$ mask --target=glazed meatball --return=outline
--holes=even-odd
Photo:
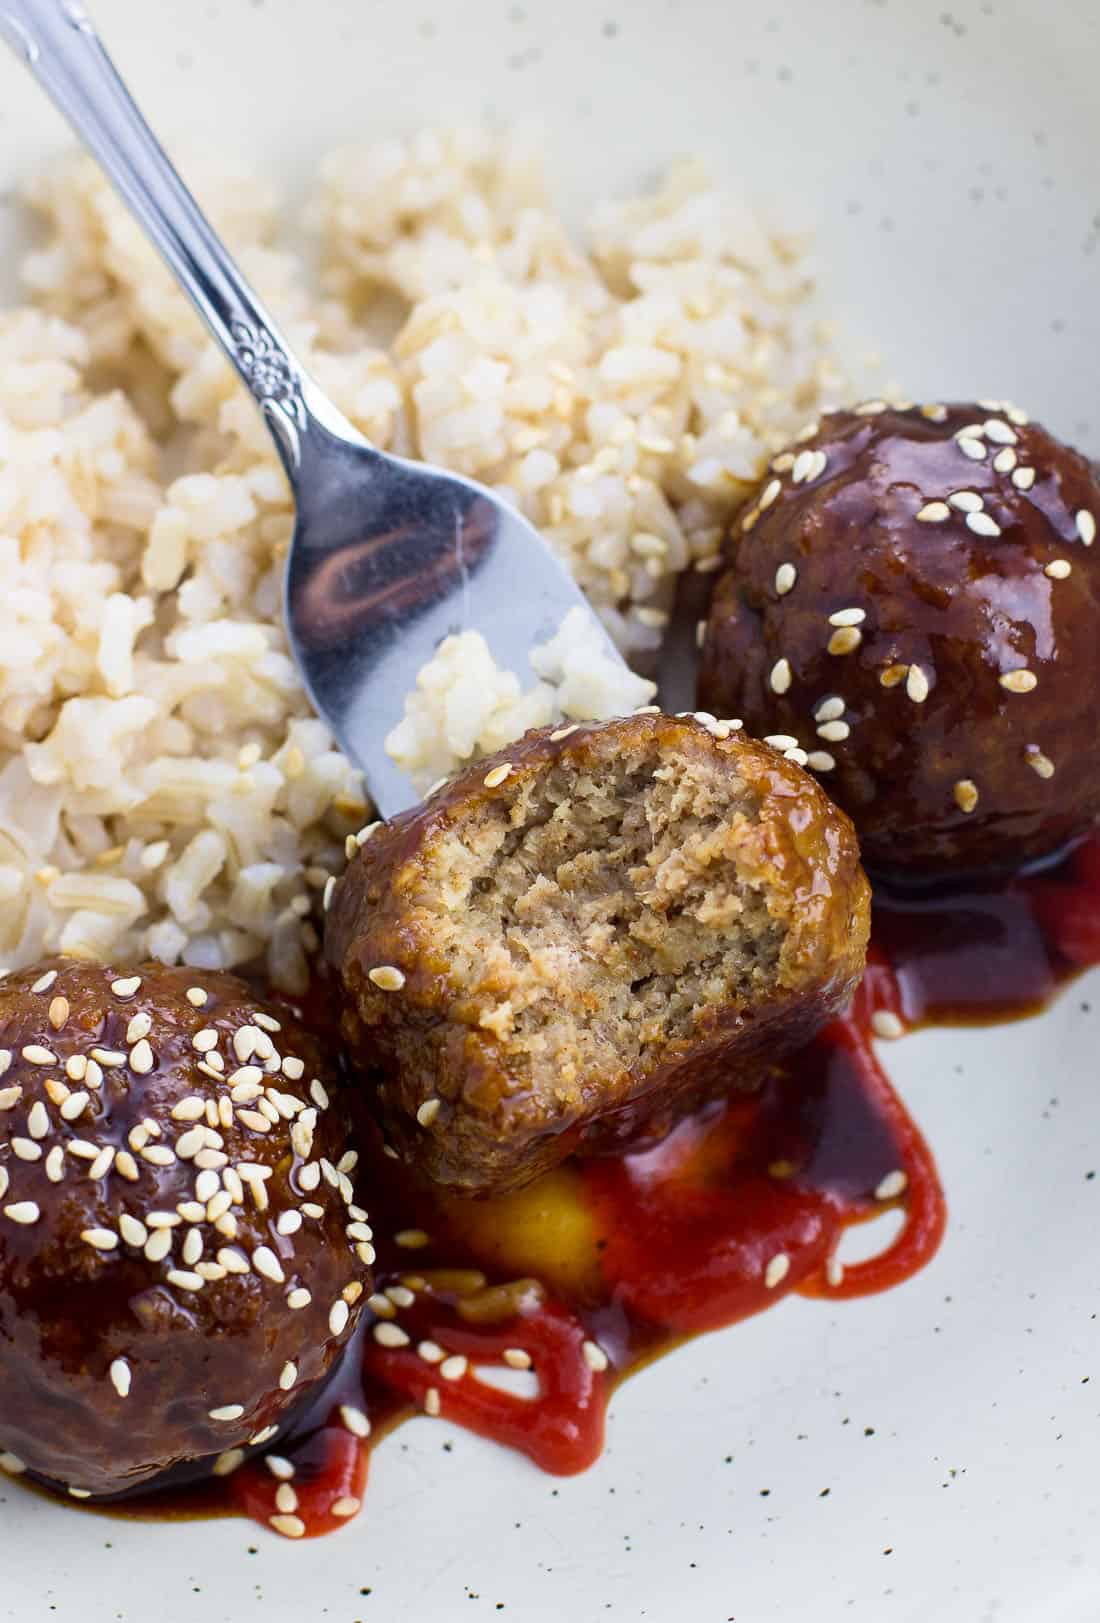
[[[375,830],[334,890],[325,944],[347,994],[343,1028],[393,1152],[438,1185],[479,1194],[518,1187],[574,1152],[594,1152],[667,1130],[678,1116],[714,1094],[756,1087],[775,1056],[807,1040],[845,1001],[862,971],[868,928],[868,891],[851,826],[807,775],[777,750],[740,736],[731,723],[645,714],[610,723],[534,731],[505,752],[468,768],[424,805]]]
[[[775,459],[732,535],[706,623],[699,702],[743,718],[749,729],[794,736],[831,796],[851,814],[870,870],[908,880],[1015,866],[1050,852],[1092,826],[1100,813],[1100,738],[1092,696],[1100,691],[1100,550],[1092,546],[1100,513],[1100,485],[1088,462],[1013,407],[995,403],[888,407],[873,402],[824,417],[813,435]]]
[[[6,1461],[80,1497],[114,1495],[136,1488],[171,1468],[226,1471],[245,1450],[269,1440],[334,1366],[371,1278],[366,1214],[355,1206],[344,1109],[318,1045],[288,1012],[260,1004],[237,977],[147,964],[115,970],[59,958],[0,981],[0,1441]]]

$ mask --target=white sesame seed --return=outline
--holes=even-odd
[[[885,1010],[877,1010],[872,1014],[871,1021],[872,1029],[877,1036],[886,1039],[897,1039],[904,1035],[905,1028],[899,1017],[891,1011]]]
[[[10,1141],[13,1152],[17,1158],[26,1162],[34,1162],[39,1160],[43,1153],[40,1145],[27,1137],[15,1136]]]
[[[1042,780],[1051,778],[1055,772],[1055,765],[1047,756],[1037,749],[1031,748],[1026,752],[1025,757],[1028,764]]]
[[[0,1077],[7,1072],[12,1062],[12,1054],[10,1049],[0,1048]]]
[[[347,1302],[341,1298],[337,1300],[332,1304],[329,1315],[329,1328],[332,1335],[340,1336],[347,1327],[350,1317],[349,1308]]]
[[[242,1417],[245,1411],[243,1405],[237,1404],[229,1404],[208,1411],[208,1418],[218,1422],[232,1422]]]
[[[972,460],[983,460],[988,453],[988,448],[983,442],[968,435],[961,435],[956,441],[960,451]]]
[[[943,501],[933,501],[925,504],[916,512],[916,519],[921,523],[938,523],[943,522],[950,517],[950,509]]]
[[[510,1368],[522,1370],[530,1369],[532,1365],[532,1359],[525,1349],[516,1347],[509,1347],[502,1352],[502,1360]]]
[[[188,988],[185,995],[189,1003],[193,1006],[197,1008],[203,1007],[207,1001],[208,995],[205,990],[200,987],[194,986]]]
[[[371,1434],[371,1424],[369,1418],[363,1410],[352,1405],[345,1404],[340,1406],[339,1413],[346,1428],[354,1435],[361,1438],[365,1438]]]
[[[786,693],[790,689],[792,681],[792,673],[790,663],[785,657],[781,657],[772,667],[769,677],[769,684],[773,692],[780,694]]]
[[[70,1010],[69,1000],[63,996],[56,996],[51,1001],[48,1012],[49,1024],[56,1030],[60,1030],[65,1024],[68,1018]]]
[[[109,1375],[113,1386],[118,1395],[123,1398],[130,1394],[132,1377],[130,1365],[124,1358],[115,1358],[109,1368]]]
[[[118,997],[123,999],[131,997],[137,993],[141,986],[143,979],[139,976],[115,979],[111,984],[111,991]]]
[[[189,1293],[197,1293],[203,1289],[205,1283],[201,1275],[188,1270],[170,1269],[166,1275],[166,1283]]]
[[[119,1236],[111,1230],[99,1227],[93,1227],[82,1230],[80,1237],[82,1241],[97,1250],[106,1252],[115,1250],[119,1244]]]
[[[129,1213],[122,1213],[119,1218],[119,1228],[122,1238],[126,1243],[139,1249],[144,1246],[148,1238],[148,1231],[145,1225]]]
[[[1034,690],[1037,685],[1037,678],[1033,672],[1026,668],[1020,668],[1000,675],[998,681],[1003,688],[1010,692],[1021,694]]]
[[[983,429],[986,438],[1000,445],[1011,446],[1017,443],[1018,437],[1011,427],[1006,423],[996,418],[992,418],[984,422]]]
[[[57,1065],[57,1058],[50,1050],[39,1044],[30,1044],[22,1047],[22,1056],[24,1060],[31,1064],[42,1066]]]
[[[880,1182],[875,1189],[875,1198],[881,1201],[887,1201],[898,1197],[904,1192],[908,1185],[908,1176],[902,1169],[896,1169],[887,1174]]]
[[[198,1052],[205,1054],[212,1052],[217,1046],[219,1039],[218,1032],[213,1028],[201,1028],[192,1038],[192,1047]]]
[[[275,1500],[276,1509],[285,1516],[293,1517],[293,1513],[298,1509],[299,1502],[297,1493],[288,1481],[282,1481],[276,1489]]]
[[[790,1259],[786,1253],[779,1252],[769,1260],[764,1271],[764,1284],[767,1289],[774,1289],[786,1278],[790,1270]]]
[[[922,667],[916,664],[911,664],[908,669],[905,683],[907,697],[914,703],[923,703],[928,697],[930,690],[928,678]]]
[[[814,720],[819,723],[828,722],[842,718],[846,709],[844,700],[838,696],[829,696],[821,701],[813,711]]]
[[[172,1243],[172,1232],[170,1228],[160,1228],[151,1233],[143,1249],[145,1258],[151,1262],[159,1262],[164,1260],[171,1251]]]
[[[125,1065],[127,1057],[125,1053],[115,1050],[109,1050],[97,1047],[91,1050],[92,1058],[101,1066],[108,1069],[120,1068]]]
[[[431,1244],[431,1236],[421,1228],[408,1228],[396,1232],[393,1236],[394,1242],[400,1247],[406,1249],[421,1249]]]
[[[808,752],[806,764],[812,770],[818,772],[825,772],[833,770],[836,765],[835,759],[829,752],[818,750]]]
[[[887,410],[887,403],[880,399],[873,399],[857,405],[854,409],[854,415],[863,417],[881,414]]]
[[[784,759],[804,768],[808,763],[808,756],[807,752],[796,746],[784,752]]]
[[[0,1111],[6,1111],[12,1109],[21,1099],[23,1090],[21,1085],[12,1085],[0,1091]]]
[[[999,473],[1011,473],[1016,466],[1018,459],[1016,451],[1009,446],[997,453],[993,460],[993,469]]]
[[[38,994],[44,993],[50,989],[56,981],[58,972],[55,970],[50,970],[43,974],[31,987],[31,992]]]
[[[27,1123],[28,1131],[33,1139],[39,1140],[45,1137],[51,1128],[48,1113],[45,1106],[41,1100],[37,1100],[32,1105],[28,1114]]]
[[[265,1245],[261,1245],[252,1252],[252,1264],[256,1272],[275,1283],[285,1283],[285,1274],[281,1264],[272,1249]]]
[[[795,566],[788,562],[784,562],[777,567],[775,577],[775,590],[778,596],[783,596],[790,592],[796,583],[797,573]]]
[[[399,1326],[385,1320],[381,1320],[372,1326],[372,1337],[378,1345],[388,1348],[400,1348],[410,1345],[410,1339],[407,1333]]]
[[[74,1054],[69,1056],[65,1063],[66,1075],[73,1081],[84,1081],[89,1062],[83,1054]]]
[[[451,1382],[459,1380],[466,1374],[468,1367],[468,1360],[464,1355],[456,1354],[444,1358],[437,1368],[441,1378]]]
[[[172,1119],[181,1122],[193,1122],[198,1120],[204,1115],[205,1107],[205,1101],[198,1096],[187,1096],[176,1103],[171,1110]]]
[[[967,515],[965,521],[968,528],[974,533],[988,538],[999,537],[1002,533],[1001,528],[989,514],[984,512],[975,512]]]
[[[825,1271],[827,1284],[834,1288],[839,1287],[844,1277],[844,1267],[840,1259],[834,1255],[827,1259]]]
[[[791,473],[792,484],[799,484],[810,479],[815,462],[814,453],[807,449],[797,454]]]
[[[130,1020],[127,1026],[126,1039],[128,1044],[133,1045],[149,1035],[152,1029],[152,1016],[146,1011],[139,1011]],[[131,1064],[133,1064],[133,1056],[131,1056]]]
[[[276,1454],[267,1454],[263,1460],[264,1466],[273,1477],[280,1481],[288,1481],[294,1478],[296,1471],[292,1462],[284,1457]]]
[[[610,1362],[606,1352],[594,1340],[585,1339],[582,1344],[582,1354],[585,1362],[592,1371],[599,1373],[607,1370]]]
[[[782,734],[774,734],[764,736],[763,742],[773,748],[782,751],[792,748],[797,747],[797,739],[790,735]]]
[[[967,814],[971,813],[976,808],[979,798],[979,792],[972,779],[960,779],[953,786],[953,797],[960,810]]]
[[[37,1203],[32,1201],[23,1201],[14,1203],[3,1208],[3,1214],[12,1221],[20,1225],[27,1226],[39,1221],[40,1209]]]
[[[306,1530],[304,1522],[297,1516],[292,1514],[275,1514],[269,1520],[269,1524],[272,1528],[283,1536],[290,1538],[300,1538],[304,1536]]]
[[[511,762],[507,762],[499,765],[488,772],[483,779],[484,786],[491,789],[498,787],[505,782],[513,770]]]
[[[431,1417],[438,1417],[441,1412],[441,1397],[438,1388],[433,1387],[426,1390],[424,1397],[424,1413]]]
[[[828,623],[833,626],[840,627],[854,627],[862,624],[866,618],[866,611],[860,608],[852,607],[832,612],[828,618]]]
[[[396,1317],[397,1310],[395,1304],[384,1293],[374,1292],[367,1298],[367,1305],[376,1316],[390,1321]]]
[[[969,490],[962,490],[952,493],[948,498],[949,505],[962,513],[976,513],[982,510],[984,506],[984,500],[980,494]]]
[[[830,655],[839,656],[845,655],[855,651],[860,645],[862,641],[862,634],[858,627],[845,625],[834,631],[827,644],[827,650]]]
[[[201,1231],[197,1226],[188,1229],[184,1239],[181,1251],[182,1260],[186,1266],[192,1267],[202,1258],[204,1246]]]
[[[88,1168],[88,1178],[94,1181],[105,1177],[110,1171],[117,1153],[112,1145],[105,1145]]]
[[[65,1169],[64,1151],[61,1145],[55,1145],[47,1154],[44,1168],[47,1179],[55,1184],[63,1181]]]
[[[1020,491],[1028,491],[1033,487],[1036,477],[1036,470],[1031,467],[1019,467],[1012,473],[1012,482]]]
[[[79,1500],[91,1498],[91,1490],[80,1488],[73,1486],[69,1486],[67,1491],[70,1496]]]
[[[217,1477],[225,1477],[237,1470],[244,1461],[246,1456],[244,1450],[237,1448],[226,1451],[219,1455],[212,1466],[212,1472]]]
[[[370,981],[381,990],[388,991],[399,991],[405,984],[406,977],[403,972],[394,966],[382,965],[371,969],[368,974]]]
[[[1067,560],[1058,558],[1053,560],[1045,566],[1044,573],[1051,579],[1063,580],[1069,577],[1072,571],[1071,563]]]
[[[330,1507],[330,1513],[338,1518],[347,1519],[356,1516],[361,1508],[362,1501],[356,1496],[346,1495],[335,1500]]]
[[[309,1305],[312,1299],[311,1294],[305,1287],[297,1287],[288,1293],[286,1300],[289,1308],[293,1311],[300,1311]]]
[[[818,726],[816,730],[819,737],[828,742],[842,742],[848,738],[851,730],[849,724],[842,720],[833,720]]]
[[[1090,511],[1082,509],[1076,513],[1075,522],[1077,533],[1083,544],[1087,547],[1092,545],[1096,537],[1097,531],[1097,524],[1094,516]]]
[[[286,1391],[291,1390],[298,1380],[298,1368],[295,1362],[287,1360],[279,1374],[278,1384],[281,1390]]]
[[[287,1055],[282,1058],[281,1065],[282,1074],[289,1080],[294,1081],[300,1080],[304,1074],[305,1066],[303,1061],[295,1056]]]
[[[8,1451],[0,1451],[0,1469],[11,1475],[19,1475],[25,1472],[26,1468],[25,1464],[18,1456]]]
[[[81,1115],[90,1102],[90,1095],[85,1091],[75,1091],[64,1100],[60,1107],[60,1114],[63,1120],[70,1122],[77,1120]]]

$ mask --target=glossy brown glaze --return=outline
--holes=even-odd
[[[823,417],[817,431],[777,459],[736,525],[710,607],[699,685],[700,702],[760,733],[789,733],[809,753],[829,794],[852,815],[869,869],[907,879],[1009,867],[1048,853],[1092,826],[1100,813],[1100,738],[1091,697],[1100,691],[1100,548],[1089,544],[1100,517],[1100,486],[1085,459],[1015,411],[986,403],[838,412]],[[850,609],[864,616],[856,627],[830,624],[830,616]]]
[[[319,1045],[286,1009],[262,1002],[236,977],[148,964],[119,970],[58,958],[0,982],[0,1446],[53,1486],[99,1496],[127,1491],[174,1466],[209,1472],[215,1457],[273,1435],[333,1368],[370,1284],[369,1252],[349,1233],[348,1118]]]
[[[571,729],[541,730],[461,774],[424,805],[383,827],[366,842],[335,890],[326,926],[326,953],[346,989],[344,1033],[394,1154],[438,1184],[475,1194],[516,1187],[575,1153],[605,1152],[644,1135],[660,1138],[680,1116],[716,1094],[756,1087],[775,1056],[805,1043],[844,1002],[862,971],[868,924],[868,891],[850,825],[809,777],[776,750],[713,725],[649,714]],[[530,1065],[485,1017],[510,991],[510,963],[459,974],[435,932],[443,851],[475,843],[487,822],[514,830],[527,789],[552,772],[569,780],[607,777],[613,765],[636,760],[680,783],[696,765],[727,779],[755,810],[731,818],[730,846],[715,849],[714,870],[766,899],[767,918],[783,935],[778,967],[758,996],[701,1006],[686,1036],[657,1034],[641,1062],[598,1070]],[[368,978],[381,965],[400,972],[397,989],[383,990]],[[606,945],[607,955],[631,949],[631,938],[621,929]],[[725,951],[723,924],[713,927],[713,954]],[[505,759],[510,769],[502,784],[485,786]],[[460,914],[468,891],[456,890],[451,907]],[[594,1019],[600,1015],[599,986],[592,989]],[[566,971],[559,996],[571,994]],[[576,956],[591,957],[580,941]]]

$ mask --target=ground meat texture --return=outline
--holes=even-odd
[[[347,1117],[319,1046],[286,1010],[259,1003],[237,977],[145,964],[131,970],[58,959],[0,980],[0,1442],[8,1469],[27,1468],[52,1485],[82,1497],[120,1494],[185,1466],[195,1474],[232,1467],[236,1451],[261,1446],[319,1386],[344,1346],[372,1278],[347,1154]]]
[[[422,806],[381,827],[367,840],[333,892],[325,947],[347,994],[343,1027],[392,1151],[432,1181],[460,1192],[481,1193],[517,1188],[573,1152],[592,1153],[668,1129],[677,1117],[714,1094],[758,1085],[776,1055],[807,1040],[845,1001],[862,971],[868,928],[868,891],[851,827],[810,778],[777,750],[739,735],[731,724],[647,714],[609,723],[535,731],[503,753],[470,767]]]
[[[870,870],[909,881],[1013,867],[1056,849],[1092,826],[1100,813],[1100,737],[1090,696],[1100,692],[1100,550],[1092,544],[1100,518],[1100,485],[1089,463],[1015,408],[994,402],[888,408],[872,403],[825,416],[814,433],[775,459],[730,537],[707,620],[699,687],[700,703],[739,715],[755,731],[793,735],[832,797],[851,814]]]

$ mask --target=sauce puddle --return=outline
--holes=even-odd
[[[1017,1018],[1041,1010],[1067,978],[1100,960],[1100,838],[1093,838],[1043,873],[946,893],[876,894],[871,956],[852,1010],[776,1070],[760,1094],[715,1102],[681,1123],[662,1144],[630,1154],[567,1164],[518,1194],[473,1203],[408,1190],[369,1123],[362,1130],[361,1158],[377,1252],[376,1321],[360,1333],[332,1384],[275,1450],[273,1463],[253,1458],[227,1477],[99,1508],[134,1516],[223,1514],[236,1509],[291,1536],[315,1536],[348,1524],[363,1503],[371,1446],[417,1412],[440,1416],[527,1455],[540,1469],[565,1476],[587,1468],[601,1453],[606,1405],[619,1379],[692,1335],[726,1326],[771,1306],[789,1292],[836,1299],[886,1290],[908,1279],[932,1258],[944,1233],[946,1210],[932,1155],[877,1058],[870,1038],[885,1013],[892,1029]],[[903,1214],[901,1230],[880,1254],[842,1268],[835,1256],[845,1230],[895,1207]],[[498,1385],[502,1370],[533,1387],[528,1395]]]

